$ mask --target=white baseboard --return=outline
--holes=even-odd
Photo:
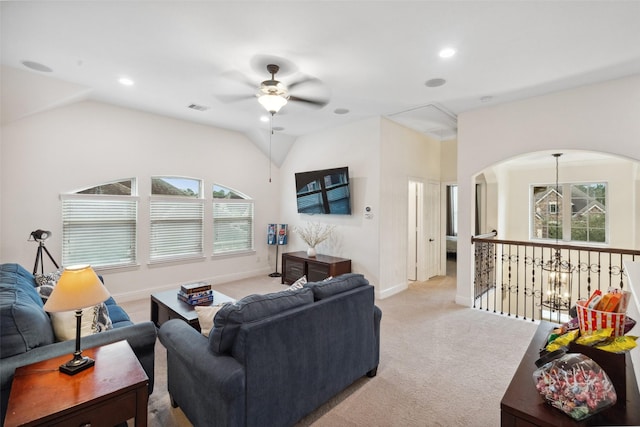
[[[382,299],[387,298],[408,289],[408,283],[402,283],[397,285],[390,288],[388,288],[380,292],[376,292],[377,297],[378,299]]]
[[[455,300],[456,304],[468,307],[472,307],[473,305],[473,299],[467,296],[462,296],[458,294],[456,294]]]
[[[139,289],[134,291],[114,294],[112,295],[116,302],[129,302],[149,298],[151,294],[173,289],[178,289],[184,282],[179,283],[175,283],[149,288]],[[213,285],[226,283],[262,275],[267,275],[274,270],[270,268],[266,267],[260,269],[240,272],[208,278],[204,278],[190,281],[188,283],[201,281],[213,283]]]

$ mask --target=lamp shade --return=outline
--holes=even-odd
[[[269,112],[273,114],[277,113],[283,106],[287,104],[287,99],[283,96],[272,94],[261,94],[258,99],[259,103]]]
[[[93,269],[88,265],[79,265],[65,268],[61,276],[44,306],[44,310],[51,312],[56,312],[77,310],[96,305],[108,299],[110,295],[108,291],[104,286]]]

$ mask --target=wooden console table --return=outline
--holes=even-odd
[[[501,402],[501,427],[525,427],[542,426],[546,427],[579,426],[640,426],[640,395],[630,355],[626,353],[626,400],[619,399],[615,405],[580,422],[576,422],[572,418],[546,403],[535,387],[533,379],[533,373],[536,369],[535,362],[539,357],[539,351],[555,325],[549,322],[542,321],[535,334]]]
[[[69,360],[73,355],[66,355],[25,366],[16,369],[11,389],[4,427],[23,426],[113,426],[135,417],[135,427],[147,426],[148,378],[127,341],[120,341],[115,343],[84,350],[82,354],[95,359],[95,366],[72,376],[59,372],[58,367]]]
[[[343,274],[351,272],[351,260],[342,258],[318,254],[316,257],[308,257],[305,251],[285,253],[282,254],[282,275],[281,284],[292,284],[305,274],[309,282],[320,281],[330,276],[334,277]]]

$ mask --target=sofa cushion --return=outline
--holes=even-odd
[[[109,317],[110,317],[113,327],[118,327],[121,325],[132,324],[130,318],[126,312],[116,303],[112,296],[104,302],[107,308]]]
[[[42,303],[32,286],[29,292],[28,287],[16,285],[7,287],[3,277],[3,285],[0,289],[0,358],[4,358],[18,354],[24,353],[34,348],[53,343],[54,337],[49,317],[42,307]],[[37,298],[34,302],[34,293]]]
[[[311,290],[305,288],[297,290],[288,290],[262,295],[256,294],[247,296],[232,304],[225,304],[216,314],[214,320],[214,327],[210,334],[209,341],[210,348],[216,353],[221,354],[231,351],[238,330],[243,323],[259,320],[292,308],[313,303],[313,294]]]
[[[312,289],[316,301],[335,295],[360,286],[368,285],[369,283],[362,274],[354,273],[348,273],[330,279],[319,282],[308,282],[303,287]]]
[[[42,307],[43,304],[35,289],[36,283],[33,275],[21,266],[21,265],[13,263],[9,263],[0,265],[0,287],[11,286],[9,287],[17,286],[24,290],[29,298],[35,303]]]

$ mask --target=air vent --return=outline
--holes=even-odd
[[[188,107],[188,108],[199,111],[205,111],[209,109],[210,107],[200,105],[196,104],[190,104]]]

